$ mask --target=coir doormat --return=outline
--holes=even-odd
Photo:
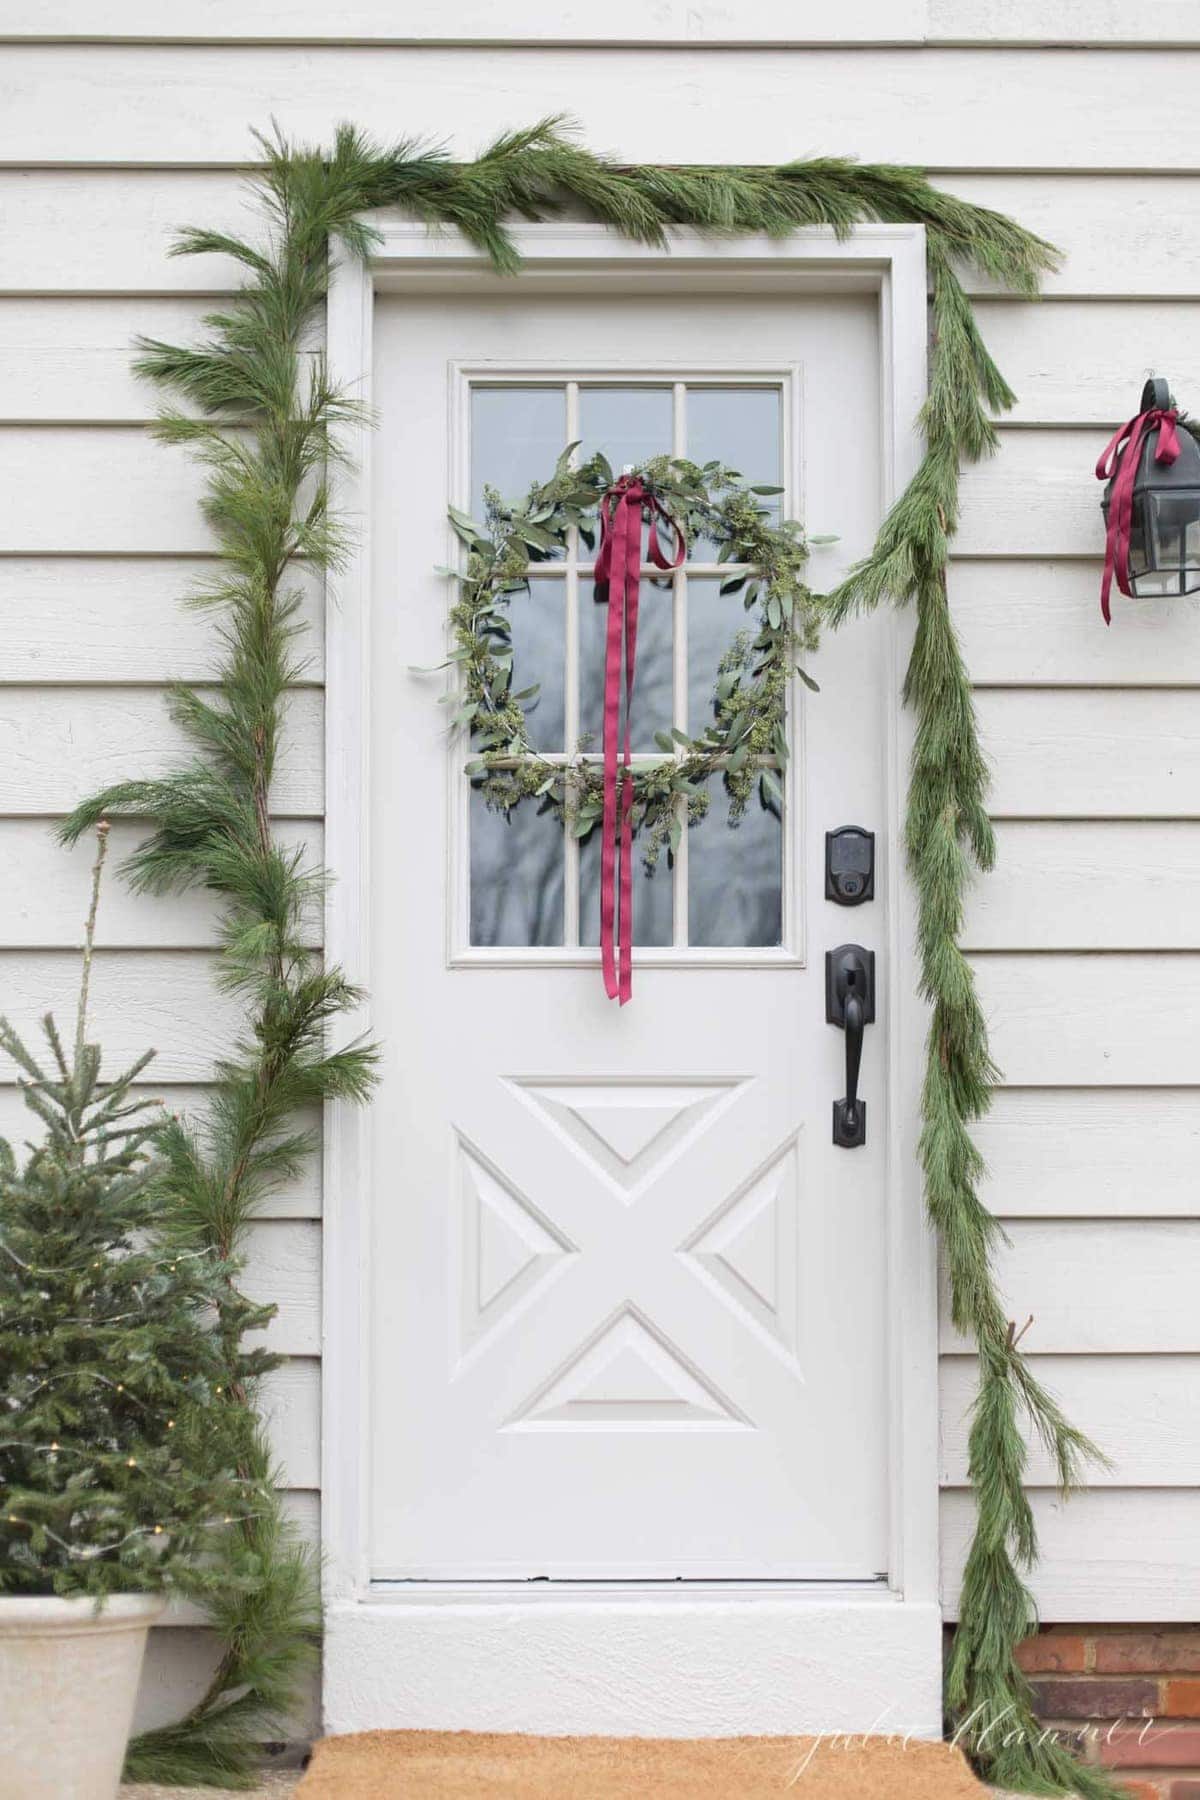
[[[884,1737],[661,1739],[530,1736],[503,1734],[381,1731],[322,1740],[297,1791],[296,1800],[472,1800],[485,1796],[539,1800],[681,1800],[778,1800],[781,1795],[800,1800],[984,1800],[986,1793],[956,1746]]]

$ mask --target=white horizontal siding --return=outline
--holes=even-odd
[[[355,122],[385,143],[396,134],[401,94],[403,131],[448,140],[468,155],[493,136],[567,101],[587,140],[632,161],[776,163],[812,150],[851,149],[864,159],[921,164],[935,170],[988,170],[998,163],[1033,170],[1195,170],[1200,159],[1189,132],[1164,130],[1157,98],[1166,65],[1159,51],[1097,50],[1065,67],[1060,56],[1040,50],[747,49],[725,59],[717,87],[710,52],[701,50],[343,47],[44,46],[24,45],[7,51],[0,119],[0,163],[238,165],[254,155],[249,126],[275,119],[289,136],[328,142],[352,97]],[[1200,51],[1172,52],[1168,74],[1174,92],[1185,92],[1200,70]],[[1021,95],[1020,129],[1013,129],[1012,95]],[[622,94],[618,117],[610,96]]]
[[[145,688],[58,687],[11,687],[4,691],[0,714],[0,815],[56,815],[68,812],[79,800],[109,783],[186,764],[195,752],[171,717],[165,693]],[[313,690],[293,693],[286,703],[286,721],[272,789],[272,805],[275,813],[312,818],[323,811],[322,696]]]
[[[210,1080],[216,1060],[225,1053],[239,1029],[240,1013],[236,998],[214,988],[215,958],[204,951],[98,951],[93,962],[90,1010],[91,1031],[103,1048],[105,1072],[114,1073],[151,1048],[157,1052],[149,1078],[157,1085],[195,1084]],[[61,1021],[74,1017],[80,962],[75,952],[0,950],[0,986],[5,1014],[31,1046],[42,1043],[40,1020],[50,1011]],[[13,1079],[7,1068],[0,1075]]]
[[[0,295],[209,296],[232,292],[238,284],[237,264],[221,256],[173,258],[166,254],[179,227],[196,222],[241,234],[256,228],[245,176],[234,170],[159,168],[54,167],[32,169],[0,168],[0,210],[6,227],[0,238]],[[1010,175],[948,173],[937,177],[937,185],[970,201],[1007,212],[1060,248],[1062,267],[1045,277],[1046,310],[1070,298],[1089,308],[1101,295],[1121,301],[1158,297],[1174,305],[1200,299],[1200,183],[1171,176],[1102,174]],[[1030,303],[1000,297],[989,279],[969,269],[964,274],[970,290],[1027,314]],[[789,146],[786,154],[820,153],[830,139]],[[1141,334],[1123,350],[1132,360],[1142,341]],[[1121,255],[1112,255],[1113,239],[1120,239]]]
[[[0,428],[0,481],[9,493],[18,486],[29,501],[19,509],[6,509],[0,524],[0,555],[127,553],[171,555],[211,553],[212,538],[201,512],[204,474],[182,448],[161,446],[148,428],[50,426]]]
[[[1178,688],[1162,691],[984,691],[976,697],[984,747],[992,761],[991,805],[997,816],[1009,818],[1191,818],[1200,816],[1200,711],[1193,690]],[[1104,628],[1088,620],[1088,629]]]
[[[997,826],[996,868],[971,888],[962,942],[970,949],[1111,950],[1147,948],[1158,950],[1200,949],[1200,823],[1141,820],[1126,822],[1005,820]]]
[[[1043,1622],[1096,1620],[1109,1622],[1194,1621],[1200,1614],[1200,1488],[1183,1489],[1098,1489],[1076,1495],[1066,1504],[1048,1489],[1033,1492],[1032,1503],[1041,1556],[1029,1582]],[[961,1577],[974,1520],[973,1496],[963,1489],[944,1492],[941,1507],[943,1592],[948,1616],[957,1616]]]
[[[320,1159],[317,1153],[303,1157],[295,1178],[264,1198],[258,1209],[258,1217],[285,1219],[318,1219],[321,1213]],[[201,1085],[154,1085],[152,1065],[142,1083],[133,1090],[135,1097],[161,1101],[180,1116],[199,1121],[209,1098],[209,1091]],[[18,1148],[39,1136],[41,1128],[18,1088],[0,1085],[0,1136]],[[313,1133],[319,1133],[320,1115],[314,1110],[297,1116],[298,1128]],[[11,1072],[4,1070],[7,1081]]]
[[[1200,184],[1193,179],[1161,174],[1166,165],[1156,159],[1136,166],[1119,154],[1085,173],[945,173],[937,184],[965,199],[1009,215],[1057,247],[1063,256],[1059,268],[1045,277],[1042,289],[1051,302],[1068,297],[1090,305],[1103,298],[1128,300],[1158,297],[1175,304],[1200,297]],[[1056,59],[1046,59],[1060,74],[1073,66]],[[985,291],[984,281],[974,278],[974,291]],[[1148,92],[1136,104],[1151,104]],[[1011,167],[1006,154],[996,162]]]
[[[1033,1318],[1021,1343],[1032,1354],[1059,1355],[1200,1354],[1200,1311],[1192,1299],[1200,1282],[1200,1219],[1092,1219],[1022,1218],[1006,1220],[1007,1243],[995,1249],[995,1264],[1000,1288],[1018,1328]],[[944,1308],[941,1331],[943,1349],[959,1353],[967,1349]]]
[[[988,1165],[982,1191],[991,1209],[1003,1218],[1194,1218],[1197,1212],[1196,1171],[1200,1157],[1200,1089],[1193,1087],[1106,1087],[1022,1088],[1005,1085],[995,1094],[991,1111],[976,1127],[976,1139]]]
[[[1200,303],[1176,301],[1099,301],[1086,305],[1041,300],[1024,303],[1010,299],[979,301],[975,312],[986,343],[1018,399],[1005,421],[1031,425],[1096,427],[1111,431],[1134,411],[1147,375],[1167,371],[1180,395],[1200,391]]]
[[[1193,1050],[1200,982],[1195,915],[1200,886],[1200,741],[1195,728],[1200,677],[1200,608],[1116,600],[1110,630],[1098,617],[1101,536],[1093,462],[1113,424],[1133,410],[1145,374],[1165,371],[1182,399],[1200,387],[1187,260],[1140,264],[1135,248],[1116,277],[1130,299],[981,304],[980,321],[999,364],[1022,395],[995,460],[968,473],[950,588],[992,767],[998,870],[971,890],[964,925],[1003,1083],[977,1137],[989,1169],[981,1191],[1009,1232],[995,1259],[1005,1303],[1040,1376],[1113,1461],[1064,1511],[1043,1448],[1032,1445],[1029,1476],[1043,1553],[1032,1586],[1044,1619],[1194,1618],[1200,1582],[1194,1542],[1200,1496],[1200,1441],[1191,1427],[1200,1368],[1200,1342],[1188,1297],[1200,1275],[1200,1232],[1194,1174],[1200,1135],[1200,1065]],[[944,1314],[941,1408],[945,1595],[953,1612],[974,1506],[964,1484],[975,1362]],[[1131,249],[1151,230],[1142,183],[1127,181],[1074,188],[1083,210],[1068,236],[1070,284],[1103,252],[1102,215]],[[1197,185],[1179,182],[1175,221],[1196,203]],[[1033,224],[1049,190],[1029,182]],[[1115,279],[1096,269],[1099,294]]]
[[[0,907],[0,1004],[32,1041],[45,1008],[69,1018],[73,1007],[91,847],[65,852],[55,841],[52,824],[81,797],[112,780],[177,764],[189,749],[169,718],[164,683],[212,678],[216,648],[213,619],[180,601],[217,571],[198,503],[202,483],[184,453],[160,450],[146,429],[159,397],[130,370],[131,342],[138,334],[181,342],[195,338],[214,296],[237,287],[237,270],[224,258],[192,263],[167,256],[174,230],[193,220],[244,230],[251,222],[239,176],[150,172],[144,183],[95,171],[65,176],[22,170],[4,174],[0,298],[0,461],[12,503],[0,532],[0,768],[0,840],[7,877]],[[231,1043],[240,1008],[214,988],[212,954],[217,912],[210,895],[137,898],[113,875],[100,912],[92,1018],[110,1068],[155,1044],[160,1052],[140,1090],[195,1118],[203,1114],[213,1059]],[[314,1545],[318,1535],[321,1168],[319,1149],[303,1158],[296,1177],[263,1198],[242,1248],[246,1292],[279,1308],[263,1338],[287,1360],[263,1382],[263,1408],[288,1511]],[[298,571],[306,645],[305,689],[293,696],[274,796],[281,840],[321,857],[323,614],[321,583]],[[154,1636],[138,1711],[142,1725],[169,1720],[201,1692],[213,1665],[214,1643],[195,1610],[183,1607]],[[0,1084],[0,1133],[19,1143],[39,1133],[14,1087]],[[310,1735],[320,1716],[315,1683],[300,1697],[289,1735]],[[114,863],[136,844],[145,827],[117,821],[113,836]],[[319,906],[306,923],[307,941],[320,946]],[[298,1122],[319,1132],[316,1114]]]
[[[318,1357],[294,1355],[263,1378],[259,1393],[259,1411],[268,1431],[281,1485],[293,1490],[314,1490],[320,1487],[320,1366]]]
[[[194,341],[203,334],[202,316],[211,305],[198,300],[99,299],[93,297],[27,300],[0,298],[0,422],[144,422],[156,416],[160,397],[154,385],[136,376],[131,365],[137,337],[180,343]]]
[[[239,1284],[249,1299],[262,1304],[276,1304],[278,1311],[261,1333],[250,1333],[246,1342],[261,1343],[274,1352],[291,1357],[314,1357],[320,1355],[320,1224],[314,1220],[261,1219],[250,1225],[238,1253],[244,1265]]]
[[[59,0],[44,8],[28,0],[18,0],[0,30],[0,39],[173,40],[364,44],[511,42],[645,45],[699,43],[720,46],[762,43],[918,42],[928,21],[925,0],[864,0],[846,24],[803,7],[798,13],[774,0],[742,0],[736,11],[719,0],[662,0],[643,14],[634,11],[613,20],[611,31],[602,31],[595,9],[583,0],[524,0],[498,11],[494,0],[465,0],[451,9],[432,0],[408,0],[402,11],[382,0],[354,0],[332,17],[310,2],[297,8],[266,0],[245,8],[230,0],[206,0],[202,9],[164,16],[152,5],[130,0],[100,20],[77,0]]]
[[[972,677],[979,686],[1072,687],[1181,686],[1200,681],[1200,598],[1193,596],[1170,603],[1130,600],[1114,594],[1111,626],[1103,626],[1099,604],[1102,562],[1099,556],[1068,560],[999,557],[975,560],[953,559],[949,573],[950,603]]]
[[[163,170],[117,171],[101,168],[62,171],[52,168],[0,170],[0,206],[6,226],[0,237],[0,293],[11,295],[133,294],[146,303],[154,296],[219,295],[235,291],[239,283],[237,262],[224,256],[172,257],[167,253],[181,227],[194,223],[242,236],[255,228],[254,206],[243,177],[231,172]]]
[[[1156,9],[1134,8],[1119,0],[1057,0],[1050,6],[1043,0],[926,0],[926,37],[939,42],[974,44],[982,48],[1010,43],[1029,43],[1050,45],[1161,44],[1165,46],[1190,45],[1200,41],[1200,9],[1193,0],[1171,0]]]
[[[204,681],[213,677],[222,651],[211,612],[184,603],[214,577],[220,564],[209,558],[55,555],[40,557],[0,556],[0,634],[5,648],[0,664],[0,684],[43,686],[59,684],[156,685],[177,679]],[[291,579],[303,602],[297,621],[303,628],[304,679],[319,683],[323,672],[323,598],[318,581],[302,570]]]
[[[1200,1358],[1187,1355],[1031,1356],[1031,1371],[1061,1403],[1074,1424],[1105,1449],[1111,1466],[1092,1469],[1090,1484],[1103,1488],[1200,1487],[1200,1410],[1196,1406]],[[947,1487],[967,1486],[969,1413],[975,1396],[977,1371],[974,1356],[949,1357],[943,1365],[941,1479]],[[1031,1444],[1027,1475],[1031,1485],[1054,1488],[1057,1476],[1044,1446],[1038,1440]]]
[[[69,851],[60,844],[54,824],[42,819],[0,818],[0,865],[7,875],[0,887],[0,942],[7,948],[50,949],[80,945],[88,906],[91,869],[96,843],[88,834]],[[96,943],[105,948],[135,949],[142,948],[186,949],[211,947],[216,943],[220,910],[215,896],[202,890],[162,896],[151,904],[116,876],[107,883],[97,921]],[[289,851],[299,851],[305,868],[321,865],[323,834],[319,825],[288,822],[277,827],[277,839]],[[148,826],[119,821],[111,831],[109,855],[116,866],[147,837]],[[305,921],[305,940],[314,949],[321,941],[320,907],[314,907]]]
[[[44,296],[32,301],[15,297],[0,298],[0,425],[30,423],[145,424],[155,419],[165,398],[156,385],[137,375],[132,367],[140,338],[172,343],[198,342],[211,335],[203,320],[213,304],[205,300]],[[170,404],[179,411],[196,412],[184,399],[171,395]],[[321,333],[307,334],[314,347]]]
[[[288,1490],[285,1500],[284,1511],[289,1527],[294,1533],[297,1541],[317,1550],[320,1543],[320,1497],[311,1491],[299,1490]]]
[[[955,543],[955,556],[1057,557],[1097,555],[1100,485],[1093,470],[1110,434],[1102,427],[1089,429],[1015,428],[1002,426],[1000,453],[965,469],[962,482],[963,517]],[[1115,397],[1134,409],[1140,390],[1131,394],[1126,386],[1114,386]]]
[[[999,952],[974,958],[979,993],[989,1024],[993,1053],[1006,1083],[1022,1087],[1180,1086],[1200,1084],[1200,957],[1190,955],[1134,954],[1029,956]]]
[[[1043,1619],[1194,1619],[1200,1598],[1200,1444],[1192,1427],[1200,1362],[1189,1297],[1200,1269],[1195,1176],[1200,1120],[1194,1040],[1196,959],[1195,902],[1200,896],[1199,771],[1192,718],[1200,701],[1200,610],[1195,602],[1147,604],[1116,598],[1110,630],[1099,619],[1101,535],[1093,464],[1111,429],[1133,410],[1145,375],[1165,372],[1186,405],[1200,388],[1195,310],[1200,262],[1178,237],[1200,222],[1200,182],[1121,173],[1119,157],[1109,173],[1085,180],[1004,173],[945,177],[961,196],[1014,213],[1065,252],[1042,305],[983,298],[978,315],[987,342],[1020,398],[1002,431],[1000,456],[967,474],[949,588],[992,762],[999,867],[970,894],[964,935],[975,962],[1004,1084],[976,1136],[989,1168],[981,1190],[1012,1236],[996,1259],[1007,1303],[1041,1376],[1114,1461],[1066,1510],[1047,1491],[1033,1493],[1042,1556],[1032,1582]],[[944,1590],[952,1613],[974,1513],[966,1481],[966,1428],[975,1364],[947,1324],[942,1386]],[[1021,31],[1031,9],[979,4],[998,34]],[[1030,1483],[1053,1486],[1043,1450],[1031,1449]],[[1128,8],[1088,8],[1118,30]]]
[[[785,45],[943,43],[993,47],[998,44],[1188,44],[1200,41],[1200,7],[1192,0],[1177,0],[1135,12],[1114,0],[1063,0],[1050,11],[1042,0],[861,0],[846,17],[781,4],[779,0],[746,0],[735,10],[717,0],[662,0],[644,12],[631,11],[611,20],[611,30],[600,35],[594,7],[583,0],[519,0],[498,13],[493,0],[463,0],[452,9],[429,0],[409,0],[400,14],[390,0],[351,0],[333,16],[315,0],[206,0],[202,8],[165,10],[148,0],[122,0],[99,16],[86,0],[13,0],[2,23],[0,37],[16,40],[342,43],[448,43],[703,44],[716,47],[761,43]]]
[[[739,8],[673,0],[622,20],[598,48],[595,8],[527,0],[508,7],[351,0],[334,15],[311,0],[217,0],[165,9],[142,0],[9,0],[0,34],[18,40],[0,75],[0,478],[11,501],[0,522],[0,844],[8,877],[0,910],[0,1004],[29,1029],[47,1005],[69,1014],[88,853],[57,851],[50,823],[96,785],[184,753],[164,708],[163,683],[212,674],[211,621],[175,603],[212,566],[194,470],[145,431],[156,397],[129,373],[126,345],[135,334],[183,338],[240,277],[229,259],[167,256],[181,224],[255,230],[240,169],[255,153],[249,130],[276,115],[287,132],[322,142],[347,114],[382,138],[425,130],[466,155],[495,132],[569,104],[590,142],[634,159],[767,161],[837,152],[927,163],[946,189],[1016,216],[1063,251],[1040,306],[998,296],[987,278],[968,273],[985,337],[1019,395],[998,460],[968,475],[950,590],[994,763],[1000,868],[971,898],[966,927],[1006,1078],[978,1135],[990,1168],[983,1190],[1014,1235],[1000,1270],[1041,1372],[1117,1463],[1066,1515],[1038,1491],[1044,1555],[1036,1586],[1045,1618],[1195,1618],[1200,1599],[1195,1435],[1180,1411],[1195,1364],[1195,1159],[1200,1140],[1200,1065],[1188,1039],[1197,1001],[1200,867],[1200,605],[1117,605],[1111,631],[1099,624],[1096,454],[1152,369],[1200,405],[1200,156],[1193,133],[1162,129],[1162,83],[1184,92],[1200,59],[1198,0],[1136,12],[1114,0],[873,0],[841,18],[758,0]],[[112,1060],[158,1042],[154,1077],[173,1106],[195,1110],[234,1013],[212,987],[212,906],[196,897],[138,901],[110,882],[101,916],[96,1022]],[[320,1165],[313,1157],[249,1234],[247,1287],[282,1304],[270,1338],[288,1357],[264,1398],[291,1510],[313,1542],[317,1531]],[[284,833],[318,844],[323,792],[320,694],[297,694],[273,801]],[[963,1423],[973,1365],[949,1333],[944,1387],[945,1569],[951,1605],[969,1526]],[[212,1639],[188,1626],[154,1634],[142,1719],[167,1719],[207,1680]],[[321,681],[320,593],[306,583],[311,681]],[[18,1093],[0,1084],[0,1134],[28,1132]],[[609,100],[617,83],[627,98],[618,130]],[[918,40],[978,48],[894,50]],[[1037,46],[1102,45],[1083,57]],[[136,840],[136,826],[117,825],[117,849]]]

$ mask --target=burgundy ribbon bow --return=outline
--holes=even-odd
[[[681,565],[686,548],[682,530],[639,476],[625,474],[605,493],[600,504],[601,541],[593,572],[598,596],[608,598],[604,704],[603,757],[604,771],[601,868],[600,933],[602,967],[606,994],[623,1005],[632,997],[632,804],[630,715],[635,674],[643,515],[649,523],[648,546],[650,560],[662,571]],[[618,797],[618,738],[621,720],[622,662],[624,670],[623,776]],[[669,558],[658,539],[660,519],[675,533],[675,551]],[[616,895],[618,816],[620,829],[619,920]]]
[[[1179,454],[1175,409],[1152,408],[1130,419],[1116,432],[1097,462],[1095,474],[1100,481],[1113,481],[1109,498],[1105,560],[1101,590],[1101,611],[1106,624],[1111,623],[1110,594],[1114,572],[1120,593],[1131,596],[1128,560],[1130,550],[1133,490],[1143,441],[1150,430],[1159,429],[1154,461],[1169,466]]]

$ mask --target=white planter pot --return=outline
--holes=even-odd
[[[110,1596],[98,1614],[92,1599],[45,1597],[0,1597],[0,1800],[115,1800],[130,1730],[148,1629],[165,1607],[158,1596],[135,1594]]]

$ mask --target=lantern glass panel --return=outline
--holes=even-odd
[[[1130,528],[1129,565],[1131,582],[1135,584],[1152,568],[1152,562],[1147,553],[1147,534],[1145,526],[1147,508],[1145,499],[1139,496],[1134,498],[1131,510]]]
[[[1133,507],[1130,553],[1131,584],[1138,595],[1179,595],[1200,589],[1200,489],[1184,488],[1143,494]]]

